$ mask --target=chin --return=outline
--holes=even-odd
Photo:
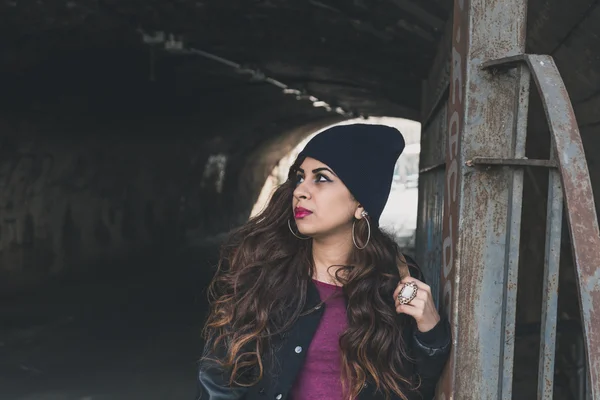
[[[296,223],[298,230],[302,235],[311,236],[317,235],[319,233],[319,229],[312,224],[302,220],[296,220]]]

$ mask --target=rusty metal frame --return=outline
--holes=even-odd
[[[580,136],[567,92],[551,57],[524,55],[527,0],[455,0],[452,30],[447,32],[451,39],[449,87],[442,97],[447,97],[447,124],[445,146],[445,164],[433,158],[421,167],[421,173],[436,171],[445,166],[445,178],[442,235],[442,260],[439,292],[442,306],[450,318],[454,343],[450,360],[438,385],[437,399],[512,399],[517,282],[524,167],[549,168],[547,220],[538,386],[538,399],[552,399],[556,335],[559,261],[563,206],[565,201],[578,283],[591,398],[600,398],[600,267],[600,237],[590,181]],[[532,76],[540,93],[552,136],[552,150],[550,160],[530,160],[525,157],[525,143],[530,80]],[[423,91],[440,86],[434,73]],[[424,125],[430,124],[432,112],[429,108],[424,112]],[[496,74],[488,70],[509,70],[506,74]],[[442,48],[438,54],[439,58],[448,53]]]
[[[576,273],[583,326],[583,332],[587,361],[589,384],[589,393],[592,398],[600,398],[600,234],[591,183],[583,146],[575,115],[567,90],[552,57],[547,55],[529,55],[525,54],[486,62],[481,66],[485,69],[500,69],[513,68],[525,64],[531,72],[541,97],[552,137],[552,157],[557,159],[559,170],[550,174],[550,191],[553,196],[549,196],[546,261],[545,265],[544,300],[542,313],[543,335],[541,343],[538,398],[548,399],[552,397],[552,380],[554,368],[554,348],[556,329],[556,305],[558,293],[558,260],[561,226],[556,215],[562,215],[562,194],[565,199],[569,234],[571,239],[572,252]]]
[[[466,161],[467,166],[518,166],[540,167],[547,168],[556,168],[558,167],[557,163],[553,160],[542,160],[522,158],[502,158],[480,157],[475,157],[471,160]]]
[[[557,323],[558,293],[561,236],[562,228],[563,206],[562,188],[559,170],[550,170],[549,175],[546,230],[542,305],[540,349],[538,371],[538,399],[553,399],[553,392]],[[556,153],[554,146],[551,150],[551,159],[555,159]]]
[[[447,112],[445,205],[443,219],[441,293],[444,307],[450,318],[454,342],[453,353],[438,386],[437,400],[511,399],[519,249],[523,180],[523,168],[472,168],[465,163],[478,157],[488,157],[478,161],[493,163],[492,157],[500,157],[517,163],[524,159],[530,73],[523,67],[515,74],[497,79],[479,68],[482,60],[504,57],[525,52],[527,0],[455,0],[450,57],[450,80]]]

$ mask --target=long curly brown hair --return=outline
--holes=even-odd
[[[313,275],[312,240],[300,240],[291,234],[287,220],[293,219],[291,207],[299,159],[290,169],[288,180],[276,189],[267,206],[261,213],[233,232],[223,246],[217,272],[209,288],[210,312],[204,330],[204,339],[214,352],[224,348],[226,352],[216,361],[226,370],[231,372],[229,384],[233,385],[250,386],[255,384],[263,377],[265,360],[271,350],[274,338],[291,328],[301,315],[306,303],[307,286]],[[406,392],[415,389],[404,333],[406,325],[412,323],[407,317],[396,313],[392,294],[400,279],[408,274],[406,261],[394,240],[371,223],[371,240],[364,250],[353,249],[350,265],[339,266],[335,276],[342,284],[347,303],[348,326],[339,339],[342,364],[342,382],[346,399],[355,399],[368,379],[387,397],[394,393],[402,399],[407,399]],[[367,223],[359,220],[356,224],[356,238],[367,238]]]

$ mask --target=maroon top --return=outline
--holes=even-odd
[[[326,308],[307,352],[304,364],[291,390],[291,399],[296,400],[308,400],[315,399],[342,400],[341,373],[341,362],[339,344],[339,337],[347,327],[346,306],[341,287],[313,280],[319,292],[321,300],[326,302]]]

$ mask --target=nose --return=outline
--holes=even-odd
[[[293,195],[297,200],[304,199],[308,199],[311,197],[309,188],[306,181],[303,182],[299,184],[298,184],[294,190]]]

